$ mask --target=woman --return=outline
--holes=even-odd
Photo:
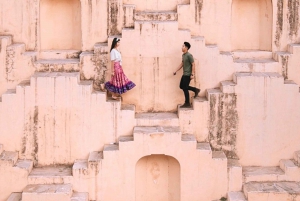
[[[120,53],[117,48],[120,46],[120,39],[116,38],[114,38],[112,42],[110,53],[111,61],[111,65],[112,77],[110,81],[105,83],[105,85],[106,89],[112,93],[112,99],[118,99],[118,95],[119,96],[124,93],[136,86],[133,82],[128,79],[124,73],[122,67],[122,58]]]

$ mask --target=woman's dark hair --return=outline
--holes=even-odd
[[[115,49],[115,47],[118,41],[119,43],[120,39],[116,38],[114,38],[112,42],[111,48],[110,51],[111,52],[114,47]]]
[[[188,49],[189,50],[191,46],[190,43],[186,42],[184,42],[184,44]]]

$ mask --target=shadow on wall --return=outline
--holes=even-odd
[[[136,189],[136,201],[154,200],[159,201],[163,201],[167,200],[172,201],[180,201],[180,165],[178,161],[174,158],[169,156],[163,155],[150,155],[142,158],[137,162],[136,167],[136,183],[135,181]]]

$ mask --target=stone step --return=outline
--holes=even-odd
[[[27,51],[22,54],[33,62],[37,60],[38,53],[33,51]]]
[[[136,121],[136,125],[139,126],[179,126],[179,119],[177,114],[173,113],[138,113],[135,115]]]
[[[19,160],[21,159],[17,160],[16,164],[15,164],[14,168],[18,168],[23,170],[27,172],[26,174],[29,175],[33,168],[34,163],[33,165],[33,161],[29,160]]]
[[[247,51],[234,51],[231,53],[234,60],[243,59],[271,59],[273,57],[273,53],[270,51],[264,51],[258,50],[256,51],[251,50]]]
[[[73,180],[72,172],[72,168],[69,166],[46,166],[44,167],[40,167],[34,168],[28,177],[28,184],[71,184]]]
[[[89,197],[88,193],[84,193],[74,192],[70,200],[71,201],[89,201]]]
[[[243,167],[243,179],[245,183],[251,182],[254,181],[258,182],[265,181],[281,181],[285,179],[285,174],[283,170],[279,167]]]
[[[92,152],[89,154],[88,163],[89,166],[100,162],[103,158],[103,153],[101,150],[100,152],[96,151],[94,152]]]
[[[73,165],[72,170],[72,175],[75,176],[81,174],[87,175],[88,173],[88,160],[86,160],[82,159],[84,160],[76,160]]]
[[[6,47],[12,44],[12,36],[6,35],[0,35],[0,46],[3,47],[5,46]]]
[[[81,50],[44,50],[40,52],[39,59],[45,60],[54,59],[78,59],[80,54],[81,54]]]
[[[296,164],[296,165],[300,166],[300,151],[296,151],[295,153],[294,151],[293,159],[295,160]]]
[[[198,152],[200,152],[203,157],[205,155],[208,156],[208,158],[212,158],[212,152],[210,144],[208,143],[202,142],[204,143],[197,143],[197,146],[196,147]]]
[[[228,201],[247,201],[243,192],[228,192]]]
[[[222,81],[221,83],[220,90],[224,93],[235,93],[235,89],[236,83],[235,83],[232,81]]]
[[[250,182],[246,184],[244,184],[243,189],[245,195],[248,200],[249,201],[289,201],[287,200],[299,201],[300,195],[300,183],[298,182]]]
[[[241,191],[242,189],[243,178],[242,173],[242,167],[239,162],[238,160],[232,159],[228,159],[227,163],[228,175],[228,191],[237,192]]]
[[[146,127],[141,127],[137,126],[136,128],[135,126],[133,132],[134,140],[140,142],[141,142],[147,139],[145,138],[150,138],[154,139],[156,135],[157,136],[163,137],[167,139],[169,137],[174,138],[172,139],[176,138],[175,140],[179,142],[180,140],[181,142],[181,134],[180,127],[162,127],[158,126]]]
[[[279,62],[275,61],[275,60],[271,58],[269,59],[238,59],[234,61],[234,68],[236,72],[278,72],[279,66],[280,66]]]
[[[24,53],[26,48],[25,44],[23,43],[14,43],[8,46],[7,47],[7,56],[10,56],[10,53],[13,53],[15,55],[20,55]]]
[[[12,194],[8,197],[7,201],[22,201],[22,193],[10,193]]]
[[[109,52],[109,50],[108,43],[96,43],[94,46],[94,53],[97,54],[108,54]]]
[[[50,184],[52,185],[42,184],[35,185],[29,184],[31,185],[26,186],[22,194],[22,201],[43,201],[41,200],[50,201],[70,201],[73,193],[72,190],[72,185],[70,184]]]
[[[273,57],[274,57],[275,60],[280,62],[282,63],[285,62],[281,60],[284,58],[286,58],[291,56],[292,54],[289,52],[281,51],[277,51],[279,52],[275,52]]]
[[[171,11],[167,11],[153,12],[149,12],[145,11],[143,12],[136,12],[134,16],[134,20],[141,21],[176,21],[178,20],[178,16],[177,12]]]
[[[284,159],[280,160],[280,167],[285,173],[286,178],[284,179],[287,181],[300,181],[300,168],[291,160]]]
[[[208,102],[209,100],[210,102],[211,96],[218,96],[223,93],[220,88],[216,88],[212,89],[207,89],[206,92],[206,96],[208,100]]]
[[[300,44],[289,44],[288,47],[288,51],[293,54],[298,53],[300,52]]]
[[[227,160],[227,158],[224,152],[222,151],[213,151],[212,154],[212,158],[215,160]]]
[[[36,71],[41,72],[75,72],[80,71],[80,60],[78,59],[46,59],[42,60],[37,60],[35,63],[35,65]]]
[[[4,151],[3,151],[0,156],[0,165],[14,166],[16,163],[18,159],[18,152]]]
[[[103,157],[104,159],[111,156],[117,154],[115,153],[119,151],[119,145],[117,144],[108,144],[110,145],[105,145],[103,151]]]

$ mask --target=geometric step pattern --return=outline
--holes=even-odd
[[[139,126],[179,126],[179,119],[177,114],[173,113],[138,113],[135,115],[136,121],[136,125]]]
[[[12,193],[7,200],[8,201],[22,201],[22,193]]]
[[[70,201],[88,201],[89,200],[88,193],[73,193],[73,194]]]
[[[243,167],[243,181],[246,183],[253,181],[259,182],[266,181],[300,181],[300,171],[299,167],[295,165],[293,161],[291,160],[282,159],[281,161],[280,159],[280,166],[272,167]]]
[[[289,201],[287,200],[299,201],[300,199],[300,183],[298,182],[250,182],[246,184],[244,184],[243,190],[245,194],[248,199],[248,201]]]
[[[228,201],[247,201],[243,192],[228,192]]]
[[[17,162],[18,158],[18,152],[4,151],[3,151],[0,156],[0,164],[3,165],[5,164],[9,166],[12,166]]]
[[[136,21],[177,21],[178,17],[178,16],[177,12],[172,11],[156,12],[147,12],[143,11],[145,12],[136,12],[134,17]]]
[[[79,59],[50,59],[46,60],[39,60],[35,62],[35,65],[36,71],[41,72],[71,72],[80,71],[80,63]]]
[[[45,184],[43,185],[29,185],[23,190],[22,197],[22,201],[40,201],[44,200],[51,201],[70,201],[73,191],[72,193],[72,188],[71,184],[55,184],[49,185]]]
[[[42,167],[34,168],[28,177],[28,183],[31,184],[69,184],[73,182],[72,169],[71,167],[67,166],[45,166],[47,167]]]

